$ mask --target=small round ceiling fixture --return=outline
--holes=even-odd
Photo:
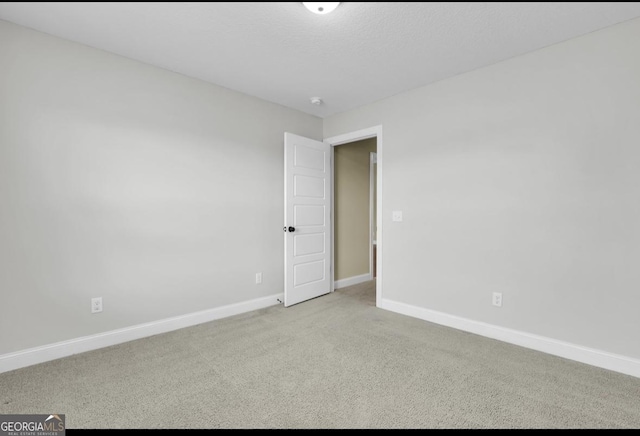
[[[340,2],[302,2],[303,5],[309,10],[314,13],[323,15],[331,12],[336,9]]]
[[[321,98],[317,97],[311,97],[310,100],[311,103],[318,106],[322,104],[323,102]]]

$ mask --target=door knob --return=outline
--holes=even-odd
[[[295,227],[290,227],[292,226],[288,227],[288,231],[291,232],[295,232]]]

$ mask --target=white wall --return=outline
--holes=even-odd
[[[281,293],[283,289],[283,131],[322,140],[321,119],[161,69],[0,21],[0,355],[20,350]],[[91,315],[90,298],[99,296],[104,298],[104,313]],[[255,272],[263,272],[263,285],[255,285]]]
[[[328,137],[382,124],[384,143],[383,198],[384,208],[383,298],[413,306],[632,358],[640,358],[640,145],[640,19],[618,25],[325,119],[323,136]],[[490,305],[493,291],[503,292],[503,308]],[[391,221],[391,210],[403,210],[403,223]]]

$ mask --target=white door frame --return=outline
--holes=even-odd
[[[373,165],[377,164],[377,152],[370,152],[370,168],[369,173],[370,177],[369,190],[369,269],[370,279],[374,278],[373,274],[374,268],[373,261],[374,263],[373,255],[374,235],[376,235],[376,230],[374,227],[374,216],[376,209],[374,206],[374,183],[375,179],[374,174],[374,168],[378,167]]]
[[[333,147],[340,145],[374,137],[376,138],[377,168],[376,174],[377,178],[377,205],[376,217],[377,215],[376,258],[376,306],[379,308],[382,300],[382,269],[383,227],[382,212],[383,208],[382,187],[383,151],[382,129],[382,125],[376,126],[344,134],[331,137],[323,141]],[[334,243],[331,243],[331,291],[334,291],[335,276],[334,253]],[[332,192],[331,219],[331,234],[334,235],[334,200],[335,196]],[[334,166],[333,149],[332,147],[331,164],[331,178],[333,181],[334,175]],[[335,185],[332,182],[332,191]]]

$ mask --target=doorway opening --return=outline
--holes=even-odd
[[[374,187],[371,182],[375,179],[375,173],[370,170],[376,165],[371,162],[376,155],[376,137],[362,140],[333,147],[333,195],[334,225],[332,234],[334,238],[334,254],[335,290],[372,280],[374,276],[373,258],[374,254],[373,245],[376,239],[374,210],[375,206]]]
[[[375,279],[376,297],[376,306],[380,305],[382,294],[382,179],[381,175],[382,163],[382,127],[378,126],[326,139],[323,141],[332,146],[332,157],[333,203],[331,209],[331,223],[334,240],[332,247],[332,290]]]

